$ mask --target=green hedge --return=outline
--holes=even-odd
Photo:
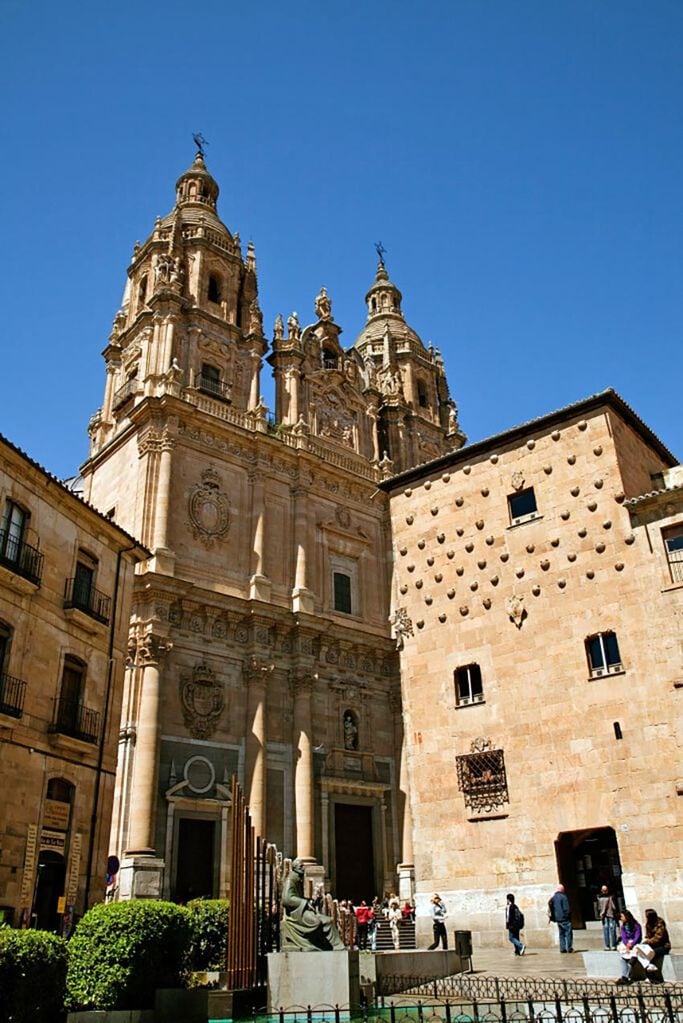
[[[156,988],[181,987],[185,985],[189,962],[188,955],[192,938],[191,914],[187,909],[168,902],[142,900],[94,906],[80,921],[69,943],[69,962],[66,1005],[72,1011],[89,1009],[116,1010],[153,1008]]]
[[[193,971],[226,970],[228,916],[229,900],[196,899],[188,904],[193,932],[190,951],[190,966]]]
[[[45,931],[2,929],[0,931],[0,1023],[57,1023],[63,1016],[65,985],[67,970],[67,945],[65,940]]]

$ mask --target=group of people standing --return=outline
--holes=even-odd
[[[357,906],[348,900],[342,900],[338,906],[338,927],[341,938],[347,947],[353,949],[377,951],[377,930],[380,921],[385,920],[389,925],[394,949],[398,950],[400,946],[400,937],[399,926],[402,921],[414,919],[414,905],[406,901],[402,907],[397,896],[392,893],[386,896],[382,902],[377,895],[370,905],[363,899]]]

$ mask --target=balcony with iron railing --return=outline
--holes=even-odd
[[[85,583],[76,576],[66,580],[64,605],[65,609],[77,609],[96,621],[105,625],[109,623],[110,618],[111,598],[90,585]]]
[[[0,530],[0,565],[36,584],[40,584],[43,565],[43,556],[40,550],[28,544],[4,530]]]
[[[100,713],[87,707],[79,701],[58,696],[55,701],[53,721],[50,727],[50,732],[73,738],[85,743],[97,744],[100,733]]]
[[[196,386],[198,390],[213,397],[223,401],[230,401],[229,386],[220,380],[208,374],[199,373],[196,379]]]
[[[112,407],[115,411],[136,394],[138,386],[138,379],[134,377],[125,381],[125,383],[114,392],[112,403]]]
[[[0,713],[9,716],[19,719],[22,715],[26,687],[26,682],[6,674],[0,674]]]

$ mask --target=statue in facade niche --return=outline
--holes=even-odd
[[[345,946],[341,939],[332,919],[317,910],[312,900],[306,898],[303,893],[305,867],[297,857],[293,862],[282,892],[282,905],[284,909],[284,916],[281,927],[282,951],[317,951],[344,950]]]
[[[346,750],[354,750],[358,749],[358,730],[353,715],[348,711],[344,716],[343,722],[344,736],[344,745]]]
[[[457,406],[455,402],[452,398],[448,398],[448,433],[451,434],[456,432],[458,428],[458,415]]]
[[[330,298],[328,297],[326,287],[322,286],[320,293],[316,296],[315,303],[315,312],[317,317],[321,320],[332,320],[332,307]]]
[[[278,313],[275,320],[274,327],[274,340],[282,340],[284,335],[284,323],[283,318],[281,313]]]

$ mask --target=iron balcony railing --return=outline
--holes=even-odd
[[[42,576],[43,556],[40,551],[12,535],[5,530],[0,530],[0,563],[14,572],[39,585]]]
[[[90,585],[84,584],[77,576],[66,580],[64,608],[76,608],[94,619],[106,625],[110,619],[111,598]]]
[[[223,382],[211,376],[200,373],[197,378],[197,388],[204,393],[208,394],[221,400],[229,400],[228,390]]]
[[[113,397],[112,406],[115,411],[136,393],[138,384],[137,378],[130,378],[123,385],[116,390]]]
[[[55,701],[55,709],[53,721],[49,731],[71,737],[86,743],[97,744],[100,732],[100,713],[87,707],[79,701],[58,697]]]
[[[17,718],[22,717],[24,700],[26,688],[26,682],[6,674],[0,674],[0,713]]]

